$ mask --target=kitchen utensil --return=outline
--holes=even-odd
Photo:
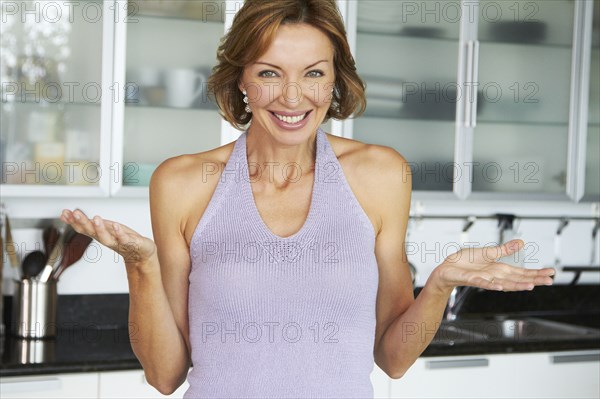
[[[48,339],[33,339],[13,338],[10,348],[10,359],[16,359],[19,364],[36,364],[53,362],[55,361],[56,345],[56,340]]]
[[[65,243],[65,250],[62,259],[58,268],[53,270],[51,278],[55,280],[58,280],[61,274],[69,267],[80,259],[83,255],[86,249],[93,239],[86,235],[75,232],[69,239],[69,241]]]
[[[556,231],[554,242],[554,267],[558,269],[561,265],[562,262],[560,257],[561,251],[562,232],[568,224],[568,220],[563,218],[562,218]]]
[[[70,232],[75,230],[69,225],[67,225],[64,231],[60,236],[57,242],[52,251],[48,256],[45,267],[42,271],[38,276],[39,281],[43,282],[47,282],[49,280],[54,267],[57,267],[59,263],[62,258],[63,247],[66,240],[66,234],[73,234]]]
[[[11,266],[15,268],[19,268],[20,264],[15,244],[14,243],[11,231],[10,222],[8,216],[9,215],[5,215],[6,240],[6,251],[8,255]]]
[[[590,265],[599,264],[600,264],[600,260],[596,260],[598,251],[597,252],[597,247],[596,242],[598,234],[598,230],[600,229],[600,219],[596,219],[594,226],[592,230],[592,243],[591,250]]]
[[[19,337],[36,339],[45,338],[50,338],[56,336],[56,318],[57,298],[56,281],[52,280],[46,282],[42,282],[35,279],[23,279],[14,281],[16,285],[15,294],[13,297],[12,325],[12,331],[14,335]]]
[[[60,235],[60,233],[56,227],[50,225],[43,230],[43,235],[44,251],[46,256],[45,263],[48,259],[48,257],[52,251],[58,240]]]
[[[499,213],[495,215],[498,219],[499,237],[499,243],[503,244],[507,242],[520,237],[515,221],[516,218],[514,214],[503,214]],[[502,262],[515,266],[523,267],[524,256],[523,249],[522,249],[517,252],[502,258]]]
[[[23,278],[30,278],[35,277],[43,270],[46,263],[47,257],[45,253],[38,250],[36,250],[29,253],[23,260],[22,264]]]

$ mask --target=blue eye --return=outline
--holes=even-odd
[[[275,71],[267,70],[265,71],[261,71],[259,74],[260,77],[275,77],[276,75]],[[265,75],[267,74],[273,74],[271,75]]]

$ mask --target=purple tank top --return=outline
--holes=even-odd
[[[370,375],[374,367],[373,353],[376,322],[376,299],[379,275],[374,251],[375,237],[373,226],[351,190],[324,131],[317,128],[315,174],[308,218],[300,230],[289,237],[276,236],[262,220],[255,203],[249,178],[246,146],[247,130],[239,136],[211,199],[195,230],[190,247],[191,263],[188,310],[193,367],[188,376],[189,388],[183,398],[283,398],[290,397],[373,398]]]

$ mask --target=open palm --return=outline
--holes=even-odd
[[[100,217],[96,216],[92,219],[88,218],[81,210],[77,209],[73,211],[65,209],[61,215],[61,220],[70,225],[78,232],[91,237],[100,243],[120,254],[123,258],[126,264],[140,264],[150,259],[156,252],[156,244],[150,239],[141,235],[132,229],[122,224],[108,220],[104,220]]]
[[[518,239],[496,246],[492,246],[472,248],[463,248],[459,251],[447,257],[439,268],[440,277],[447,286],[472,286],[492,290],[513,291],[533,289],[536,285],[551,285],[553,281],[551,277],[555,272],[554,268],[528,269],[510,265],[499,261],[499,259],[513,254],[523,248],[524,244],[522,240]]]

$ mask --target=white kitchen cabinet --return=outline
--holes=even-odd
[[[373,387],[374,394],[374,398],[389,398],[390,394],[390,388],[391,378],[381,369],[375,364],[372,372],[370,377]]]
[[[547,199],[569,201],[598,201],[598,187],[593,178],[600,167],[597,154],[597,95],[586,93],[597,86],[589,55],[593,37],[592,61],[596,53],[598,30],[592,23],[592,7],[598,7],[598,1],[541,1],[518,0],[509,2],[457,0],[433,3],[408,1],[363,0],[348,2],[350,39],[359,72],[367,84],[367,110],[363,115],[344,124],[344,136],[395,148],[408,159],[413,173],[413,187],[416,199]],[[534,154],[531,148],[544,148]],[[426,142],[438,144],[429,147]]]
[[[40,1],[2,2],[2,40],[0,44],[0,163],[2,192],[3,196],[60,197],[101,197],[109,195],[109,172],[112,99],[113,41],[113,11],[111,2],[93,0],[83,3],[75,1],[52,2]]]
[[[467,356],[435,357],[420,357],[401,379],[391,380],[391,398],[569,398],[597,398],[600,394],[600,351],[576,351],[572,352],[505,354]]]
[[[143,370],[129,370],[125,371],[121,371],[99,372],[99,393],[98,398],[167,398],[182,398],[189,385],[187,381],[183,384],[172,394],[167,396],[163,395],[159,392],[146,381]]]
[[[507,2],[455,0],[430,5],[425,2],[338,0],[359,72],[367,83],[368,111],[360,118],[329,122],[323,127],[333,134],[397,148],[412,164],[415,198],[452,199],[551,199],[569,201],[597,201],[599,197],[595,178],[599,160],[593,149],[598,143],[597,97],[592,89],[598,84],[592,71],[597,63],[598,29],[592,27],[592,8],[598,8],[598,1],[522,1]],[[102,2],[95,0],[83,6],[73,1],[74,22],[50,37],[52,43],[67,43],[65,82],[76,82],[76,96],[50,104],[16,100],[3,91],[0,162],[4,166],[1,184],[4,197],[146,197],[149,177],[161,161],[178,154],[199,152],[233,141],[240,133],[221,119],[214,105],[207,100],[205,79],[214,63],[219,37],[226,32],[243,0],[215,2],[113,0]],[[93,101],[86,90],[100,86],[101,100]],[[3,26],[3,34],[14,34],[20,23]],[[44,1],[28,1],[22,6],[44,8]],[[88,19],[91,9],[101,10],[101,20]],[[27,162],[37,160],[39,168],[30,173]],[[528,148],[543,147],[545,151],[534,157]],[[4,83],[18,83],[14,77],[2,77]],[[499,87],[503,91],[499,101],[494,97]],[[44,137],[42,133],[52,130],[55,137]],[[437,146],[423,146],[422,142],[436,142]],[[57,171],[64,179],[56,183]],[[469,92],[474,85],[482,90]]]
[[[0,395],[1,399],[22,398],[32,399],[37,398],[55,398],[59,399],[76,398],[98,398],[98,373],[75,373],[73,374],[62,374],[38,376],[10,377],[3,377],[0,382]]]

